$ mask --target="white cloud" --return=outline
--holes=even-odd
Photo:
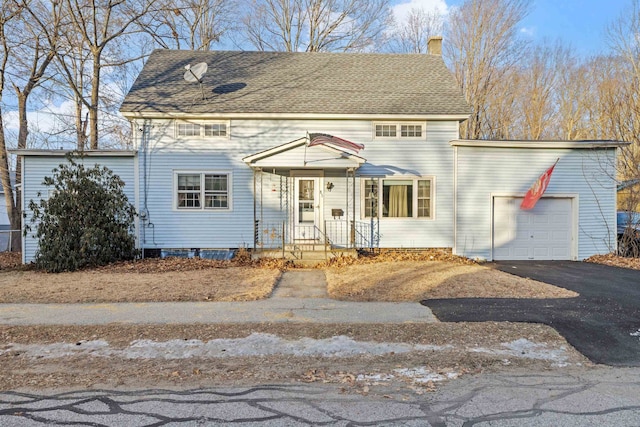
[[[533,37],[536,33],[537,28],[534,26],[530,26],[532,27],[523,27],[520,29],[520,33],[524,35],[529,37]]]
[[[449,10],[449,6],[447,5],[445,0],[402,0],[396,5],[392,9],[395,19],[399,22],[405,21],[410,11],[415,8],[419,9],[423,9],[428,12],[437,11],[445,16]]]
[[[30,129],[50,133],[58,130],[60,123],[60,118],[65,117],[73,117],[74,111],[74,107],[72,101],[65,101],[56,106],[54,103],[48,103],[37,110],[27,111],[27,118]],[[6,129],[10,129],[19,130],[19,120],[17,111],[9,111],[3,116]]]

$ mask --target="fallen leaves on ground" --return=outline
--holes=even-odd
[[[445,298],[567,298],[579,296],[575,292],[537,281],[508,274],[498,270],[475,264],[454,263],[446,261],[388,261],[370,265],[355,265],[335,267],[326,269],[326,274],[329,295],[333,298],[352,301],[419,301],[424,299]]]
[[[612,253],[604,255],[596,255],[589,258],[584,261],[586,262],[609,265],[618,267],[631,269],[640,270],[640,258],[624,257]]]
[[[336,267],[344,267],[352,265],[367,265],[386,262],[415,261],[442,261],[456,264],[469,265],[477,265],[477,263],[469,258],[453,255],[450,249],[436,249],[404,250],[382,249],[370,252],[362,252],[357,258],[344,256],[332,258],[325,262],[318,265],[317,268]]]
[[[0,270],[11,269],[15,269],[21,267],[21,252],[10,252],[4,251],[6,252],[0,252]]]
[[[189,301],[249,301],[268,298],[281,274],[281,270],[246,267],[209,268],[193,269],[193,264],[189,263],[189,269],[182,270],[157,268],[156,272],[147,271],[143,274],[135,270],[130,272],[122,268],[88,270],[69,273],[44,273],[36,271],[4,271],[0,273],[0,303],[96,303],[119,302],[166,302]]]

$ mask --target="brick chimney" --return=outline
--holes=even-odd
[[[442,43],[443,37],[441,36],[433,36],[428,38],[427,49],[428,54],[435,55],[442,55]]]

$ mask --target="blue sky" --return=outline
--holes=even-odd
[[[537,42],[546,39],[553,41],[559,39],[573,47],[579,54],[587,56],[594,55],[608,50],[605,34],[605,28],[631,5],[631,0],[532,0],[533,4],[532,12],[524,21],[521,29],[526,36]],[[395,0],[396,10],[409,9],[408,3],[429,9],[437,7],[441,12],[461,4],[464,0]]]

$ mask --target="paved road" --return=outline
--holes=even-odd
[[[260,386],[243,388],[204,389],[181,391],[159,390],[123,391],[107,390],[88,390],[52,394],[13,392],[0,392],[0,425],[7,427],[18,426],[43,426],[51,424],[105,426],[189,426],[231,424],[239,426],[297,426],[320,425],[343,426],[390,425],[419,426],[570,426],[637,426],[640,418],[640,370],[615,368],[575,369],[536,373],[515,371],[510,373],[470,375],[441,386],[435,393],[417,395],[406,390],[379,394],[373,387],[371,396],[341,391],[338,386],[321,384]]]
[[[573,290],[580,294],[578,298],[564,299],[454,299],[426,300],[421,303],[431,309],[440,321],[502,321],[543,323],[553,327],[573,346],[592,361],[613,366],[640,366],[640,271],[580,262],[553,261],[549,262],[499,262],[492,266],[503,271]]]

